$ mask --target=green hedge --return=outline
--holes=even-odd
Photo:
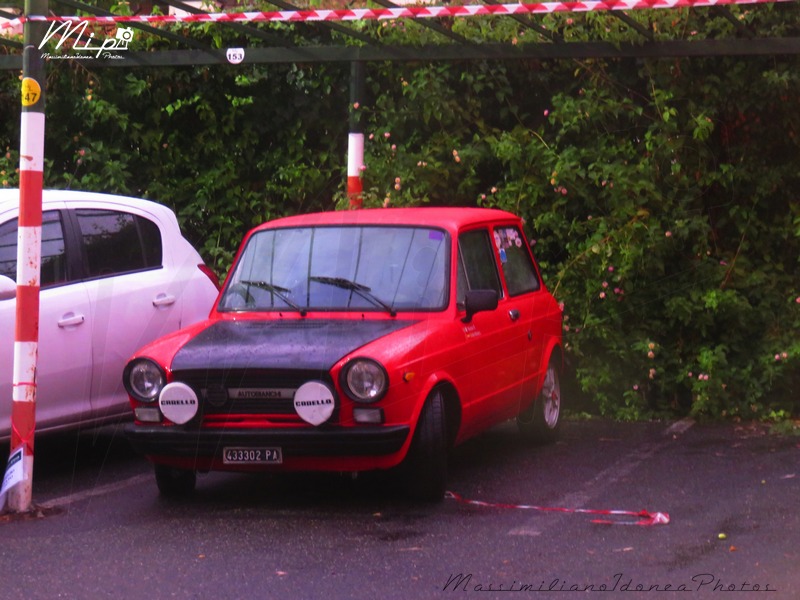
[[[550,289],[564,305],[568,364],[582,390],[602,413],[622,418],[685,413],[714,417],[779,418],[798,413],[800,341],[800,146],[800,71],[797,57],[697,59],[536,61],[368,64],[368,98],[356,108],[367,135],[364,177],[366,206],[438,204],[498,206],[523,215]],[[349,93],[349,65],[316,65],[97,70],[59,60],[49,68],[47,96],[46,185],[126,193],[158,199],[176,209],[185,231],[211,264],[224,272],[247,228],[277,215],[346,206],[345,162]],[[19,141],[17,73],[0,76],[0,185],[16,186]],[[664,35],[688,38],[734,27],[710,11],[654,11],[632,15]],[[623,39],[631,33],[609,14],[552,15],[542,21],[569,39]],[[733,11],[743,24],[754,23],[774,36],[797,35],[797,5]],[[468,38],[524,41],[534,34],[509,19],[455,20],[453,29]],[[385,43],[420,42],[436,36],[414,22],[354,24]],[[343,38],[314,26],[279,25],[272,30],[305,43],[341,43]],[[242,43],[207,27],[208,40],[221,46]]]

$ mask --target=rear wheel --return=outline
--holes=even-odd
[[[520,431],[526,438],[535,443],[550,443],[557,440],[560,432],[561,420],[561,405],[562,401],[559,374],[558,369],[551,358],[546,373],[541,392],[532,405],[520,414],[516,420]]]
[[[189,495],[194,491],[196,483],[196,475],[195,471],[170,467],[162,465],[155,465],[155,475],[157,486],[161,495],[168,497],[180,497]]]
[[[438,502],[443,499],[447,481],[447,435],[444,404],[444,400],[440,391],[434,390],[425,402],[408,454],[402,466],[403,476],[406,492],[412,499],[427,502]]]

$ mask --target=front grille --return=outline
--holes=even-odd
[[[325,383],[333,390],[337,406],[330,422],[338,422],[338,401],[333,384],[327,372],[311,371],[274,371],[253,369],[241,371],[236,370],[222,371],[175,371],[173,380],[183,382],[192,388],[200,400],[202,416],[213,417],[214,422],[219,422],[220,417],[244,415],[276,416],[278,421],[285,422],[287,416],[296,416],[293,401],[294,391],[307,381],[320,381]],[[232,390],[248,390],[240,394],[246,397],[232,397]],[[258,397],[274,395],[282,397]]]

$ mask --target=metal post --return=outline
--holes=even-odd
[[[357,61],[351,63],[350,98],[349,120],[350,130],[348,138],[348,151],[347,190],[350,209],[360,209],[363,205],[363,186],[361,176],[362,167],[364,163],[364,141],[363,126],[360,121],[360,111],[363,106],[364,86],[364,63]]]
[[[44,36],[44,24],[26,20],[24,26],[23,75],[21,90],[20,181],[20,207],[18,225],[16,318],[12,397],[12,419],[11,452],[23,448],[23,479],[8,491],[8,508],[13,512],[26,512],[30,510],[32,497],[34,435],[35,427],[36,375],[38,353],[39,321],[39,303],[41,260],[42,201],[45,117],[45,83],[44,62],[38,47]],[[25,15],[46,15],[48,11],[48,0],[25,0]]]

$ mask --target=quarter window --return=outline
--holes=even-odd
[[[88,278],[93,278],[138,271],[160,267],[162,260],[162,245],[160,232],[157,225],[147,219],[132,214],[106,210],[77,210],[76,214],[80,230],[82,246]]]
[[[503,226],[494,229],[494,238],[510,297],[538,290],[540,286],[537,274],[523,235],[517,227]]]
[[[42,216],[41,269],[41,275],[40,284],[42,288],[50,287],[67,281],[67,267],[63,229],[60,212],[56,211],[45,211]],[[0,273],[16,281],[17,267],[18,220],[15,218],[0,225]]]

